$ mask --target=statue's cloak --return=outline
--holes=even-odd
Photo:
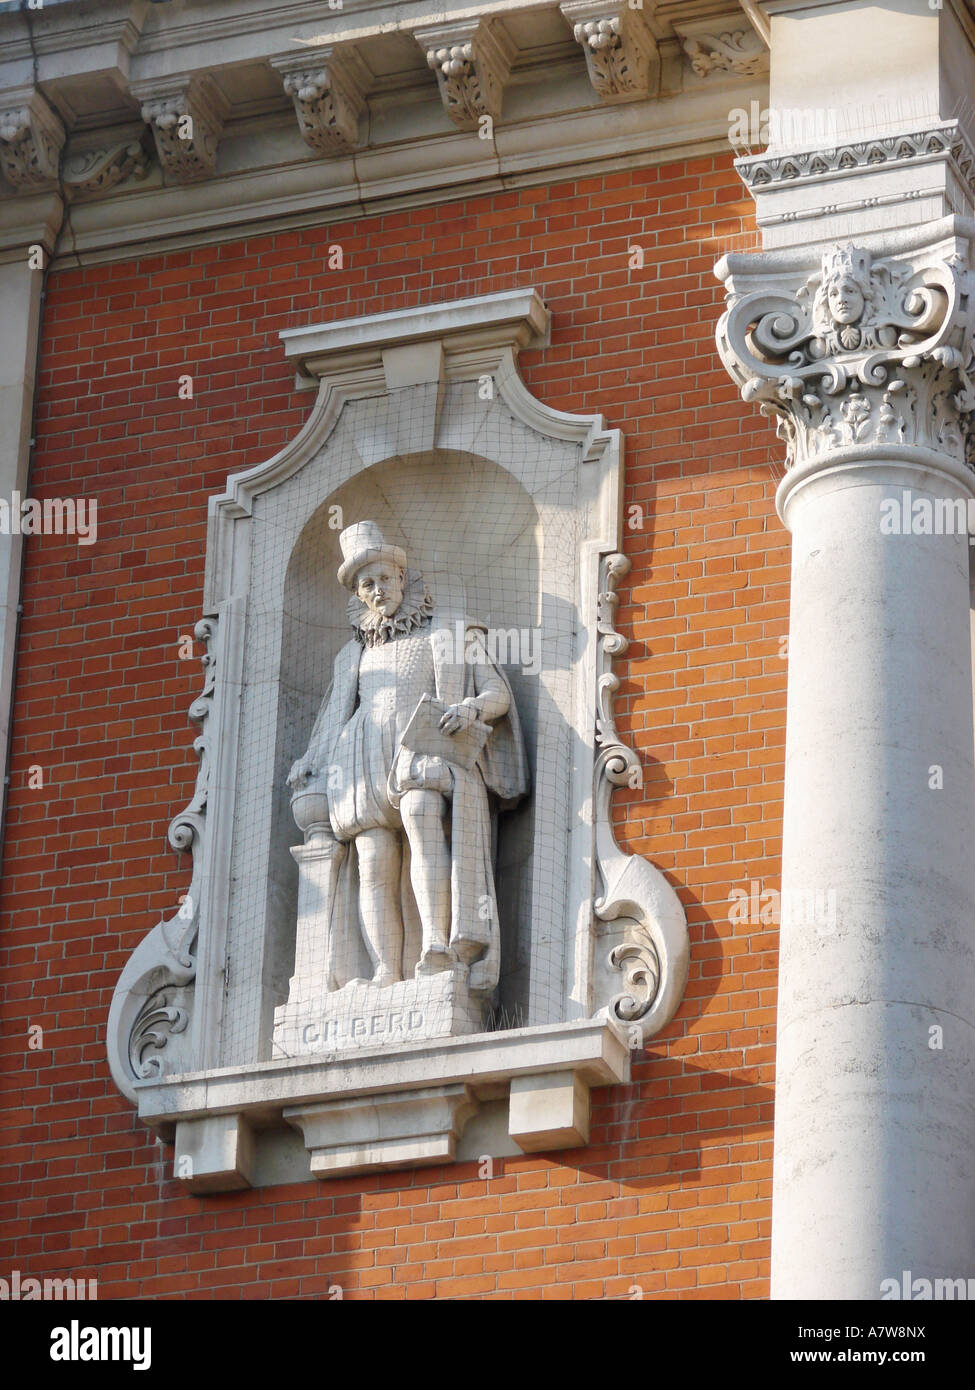
[[[435,612],[429,632],[434,665],[436,698],[449,706],[474,695],[474,662],[487,664],[508,690],[509,710],[496,721],[480,755],[470,771],[450,763],[454,786],[450,803],[451,905],[450,944],[460,960],[470,963],[470,989],[486,996],[497,986],[500,960],[500,924],[493,869],[494,812],[516,803],[529,789],[528,763],[516,704],[506,673],[490,659],[482,641],[483,625],[468,619],[449,618]],[[325,959],[325,990],[334,990],[367,972],[357,904],[357,870],[354,855],[345,853],[336,876]],[[310,741],[317,749],[318,772],[308,791],[318,782],[327,795],[327,773],[335,743],[356,709],[361,642],[354,638],[336,654],[332,682],[325,694]],[[404,974],[411,973],[419,952],[419,923],[409,879],[409,851],[405,836],[400,892],[405,929]],[[390,798],[395,806],[398,799],[390,786]]]

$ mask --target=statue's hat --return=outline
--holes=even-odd
[[[368,520],[356,523],[341,532],[339,539],[344,559],[338,570],[338,578],[343,585],[350,589],[354,588],[356,575],[364,565],[385,559],[404,571],[406,567],[406,552],[400,547],[387,543],[377,522]]]

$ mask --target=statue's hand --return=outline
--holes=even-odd
[[[287,784],[294,792],[302,789],[308,780],[317,774],[317,769],[312,759],[307,754],[294,762],[287,779]]]
[[[439,729],[445,733],[451,735],[470,727],[478,718],[478,709],[472,704],[463,702],[448,707],[439,722]]]

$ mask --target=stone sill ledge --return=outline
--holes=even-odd
[[[524,1153],[571,1147],[588,1142],[590,1087],[629,1081],[630,1054],[624,1029],[608,1016],[584,1020],[403,1045],[393,1051],[380,1047],[171,1076],[137,1084],[139,1116],[158,1137],[175,1143],[174,1175],[188,1190],[200,1193],[232,1190],[253,1185],[254,1130],[284,1123],[302,1131],[315,1177],[454,1161],[462,1128],[482,1103],[509,1092],[509,1136]]]

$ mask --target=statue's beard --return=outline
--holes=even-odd
[[[349,617],[357,639],[366,647],[381,645],[395,637],[412,631],[428,620],[433,613],[433,600],[420,573],[412,570],[406,570],[403,598],[395,612],[388,616],[371,608],[354,593],[350,598],[348,606]]]

